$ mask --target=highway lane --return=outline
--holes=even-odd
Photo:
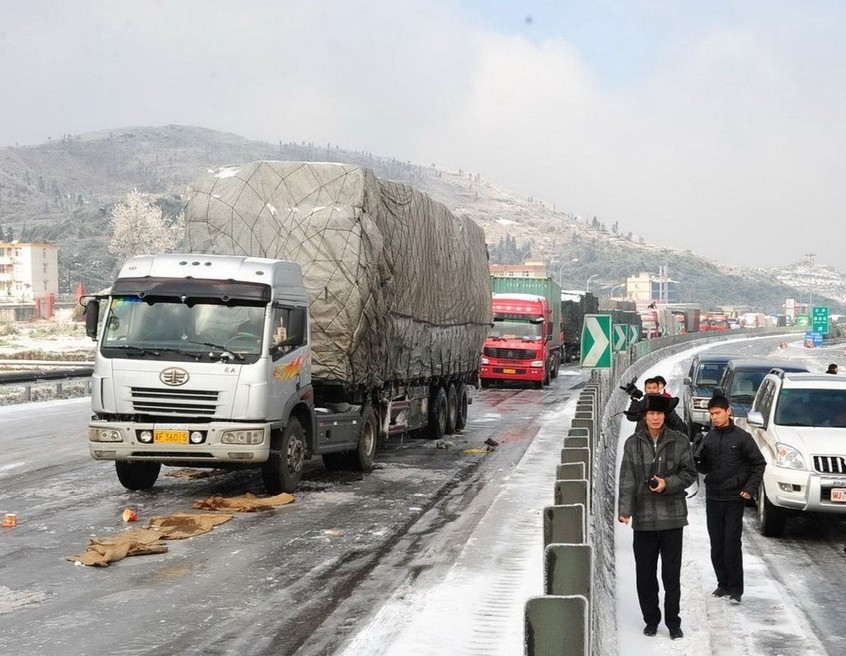
[[[0,468],[1,510],[18,512],[19,526],[3,530],[0,548],[0,638],[4,654],[308,654],[331,653],[362,618],[422,565],[409,555],[428,549],[449,527],[450,543],[438,543],[437,559],[446,564],[462,547],[461,537],[473,528],[501,482],[531,443],[545,410],[569,399],[587,376],[574,370],[545,389],[485,389],[471,406],[468,428],[448,440],[451,448],[435,448],[435,443],[419,438],[392,439],[379,454],[377,469],[368,475],[326,472],[318,461],[309,465],[294,504],[263,513],[241,514],[205,535],[168,543],[168,553],[127,558],[106,568],[77,567],[64,558],[84,551],[90,537],[108,535],[127,528],[120,516],[125,507],[137,509],[140,520],[190,509],[194,500],[217,494],[261,493],[260,475],[253,472],[226,472],[204,479],[172,478],[163,473],[153,491],[129,492],[120,487],[111,464],[90,461],[84,436],[89,410],[85,400],[0,409],[4,454]],[[391,576],[367,577],[390,554]],[[467,448],[482,448],[489,437],[500,444],[491,453],[462,453]]]

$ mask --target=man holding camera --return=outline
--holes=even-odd
[[[657,572],[659,555],[661,559],[661,573],[664,590],[664,621],[673,640],[683,637],[679,612],[683,527],[688,524],[687,517],[686,490],[697,478],[688,436],[665,426],[666,417],[678,403],[678,399],[647,393],[635,408],[643,416],[643,424],[625,441],[618,483],[618,521],[632,525],[638,599],[645,624],[644,635],[655,636],[662,616],[659,604]]]

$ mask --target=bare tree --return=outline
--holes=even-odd
[[[129,192],[124,200],[115,205],[111,212],[110,226],[112,234],[108,247],[109,251],[123,259],[136,255],[165,253],[171,251],[180,244],[183,230],[181,214],[174,223],[170,224],[164,218],[161,208],[147,202],[146,195],[134,189]]]

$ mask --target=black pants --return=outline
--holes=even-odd
[[[707,499],[706,504],[707,527],[710,539],[712,565],[716,574],[718,586],[727,590],[732,594],[743,595],[743,589],[742,530],[742,523],[745,505],[744,501],[719,501]]]
[[[661,559],[661,574],[664,591],[664,617],[666,626],[671,629],[680,627],[680,575],[682,556],[683,527],[660,531],[633,531],[634,536],[633,545],[636,568],[636,579],[638,598],[644,622],[648,625],[658,625],[661,620],[661,614],[658,597],[659,589],[657,575],[659,554]]]

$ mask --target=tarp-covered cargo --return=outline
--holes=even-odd
[[[470,219],[456,217],[443,205],[407,185],[378,179],[372,171],[347,164],[261,161],[211,172],[197,179],[185,211],[187,247],[193,252],[257,256],[294,261],[301,265],[309,294],[314,379],[371,387],[476,372],[491,319],[491,305],[487,253],[483,231]]]

